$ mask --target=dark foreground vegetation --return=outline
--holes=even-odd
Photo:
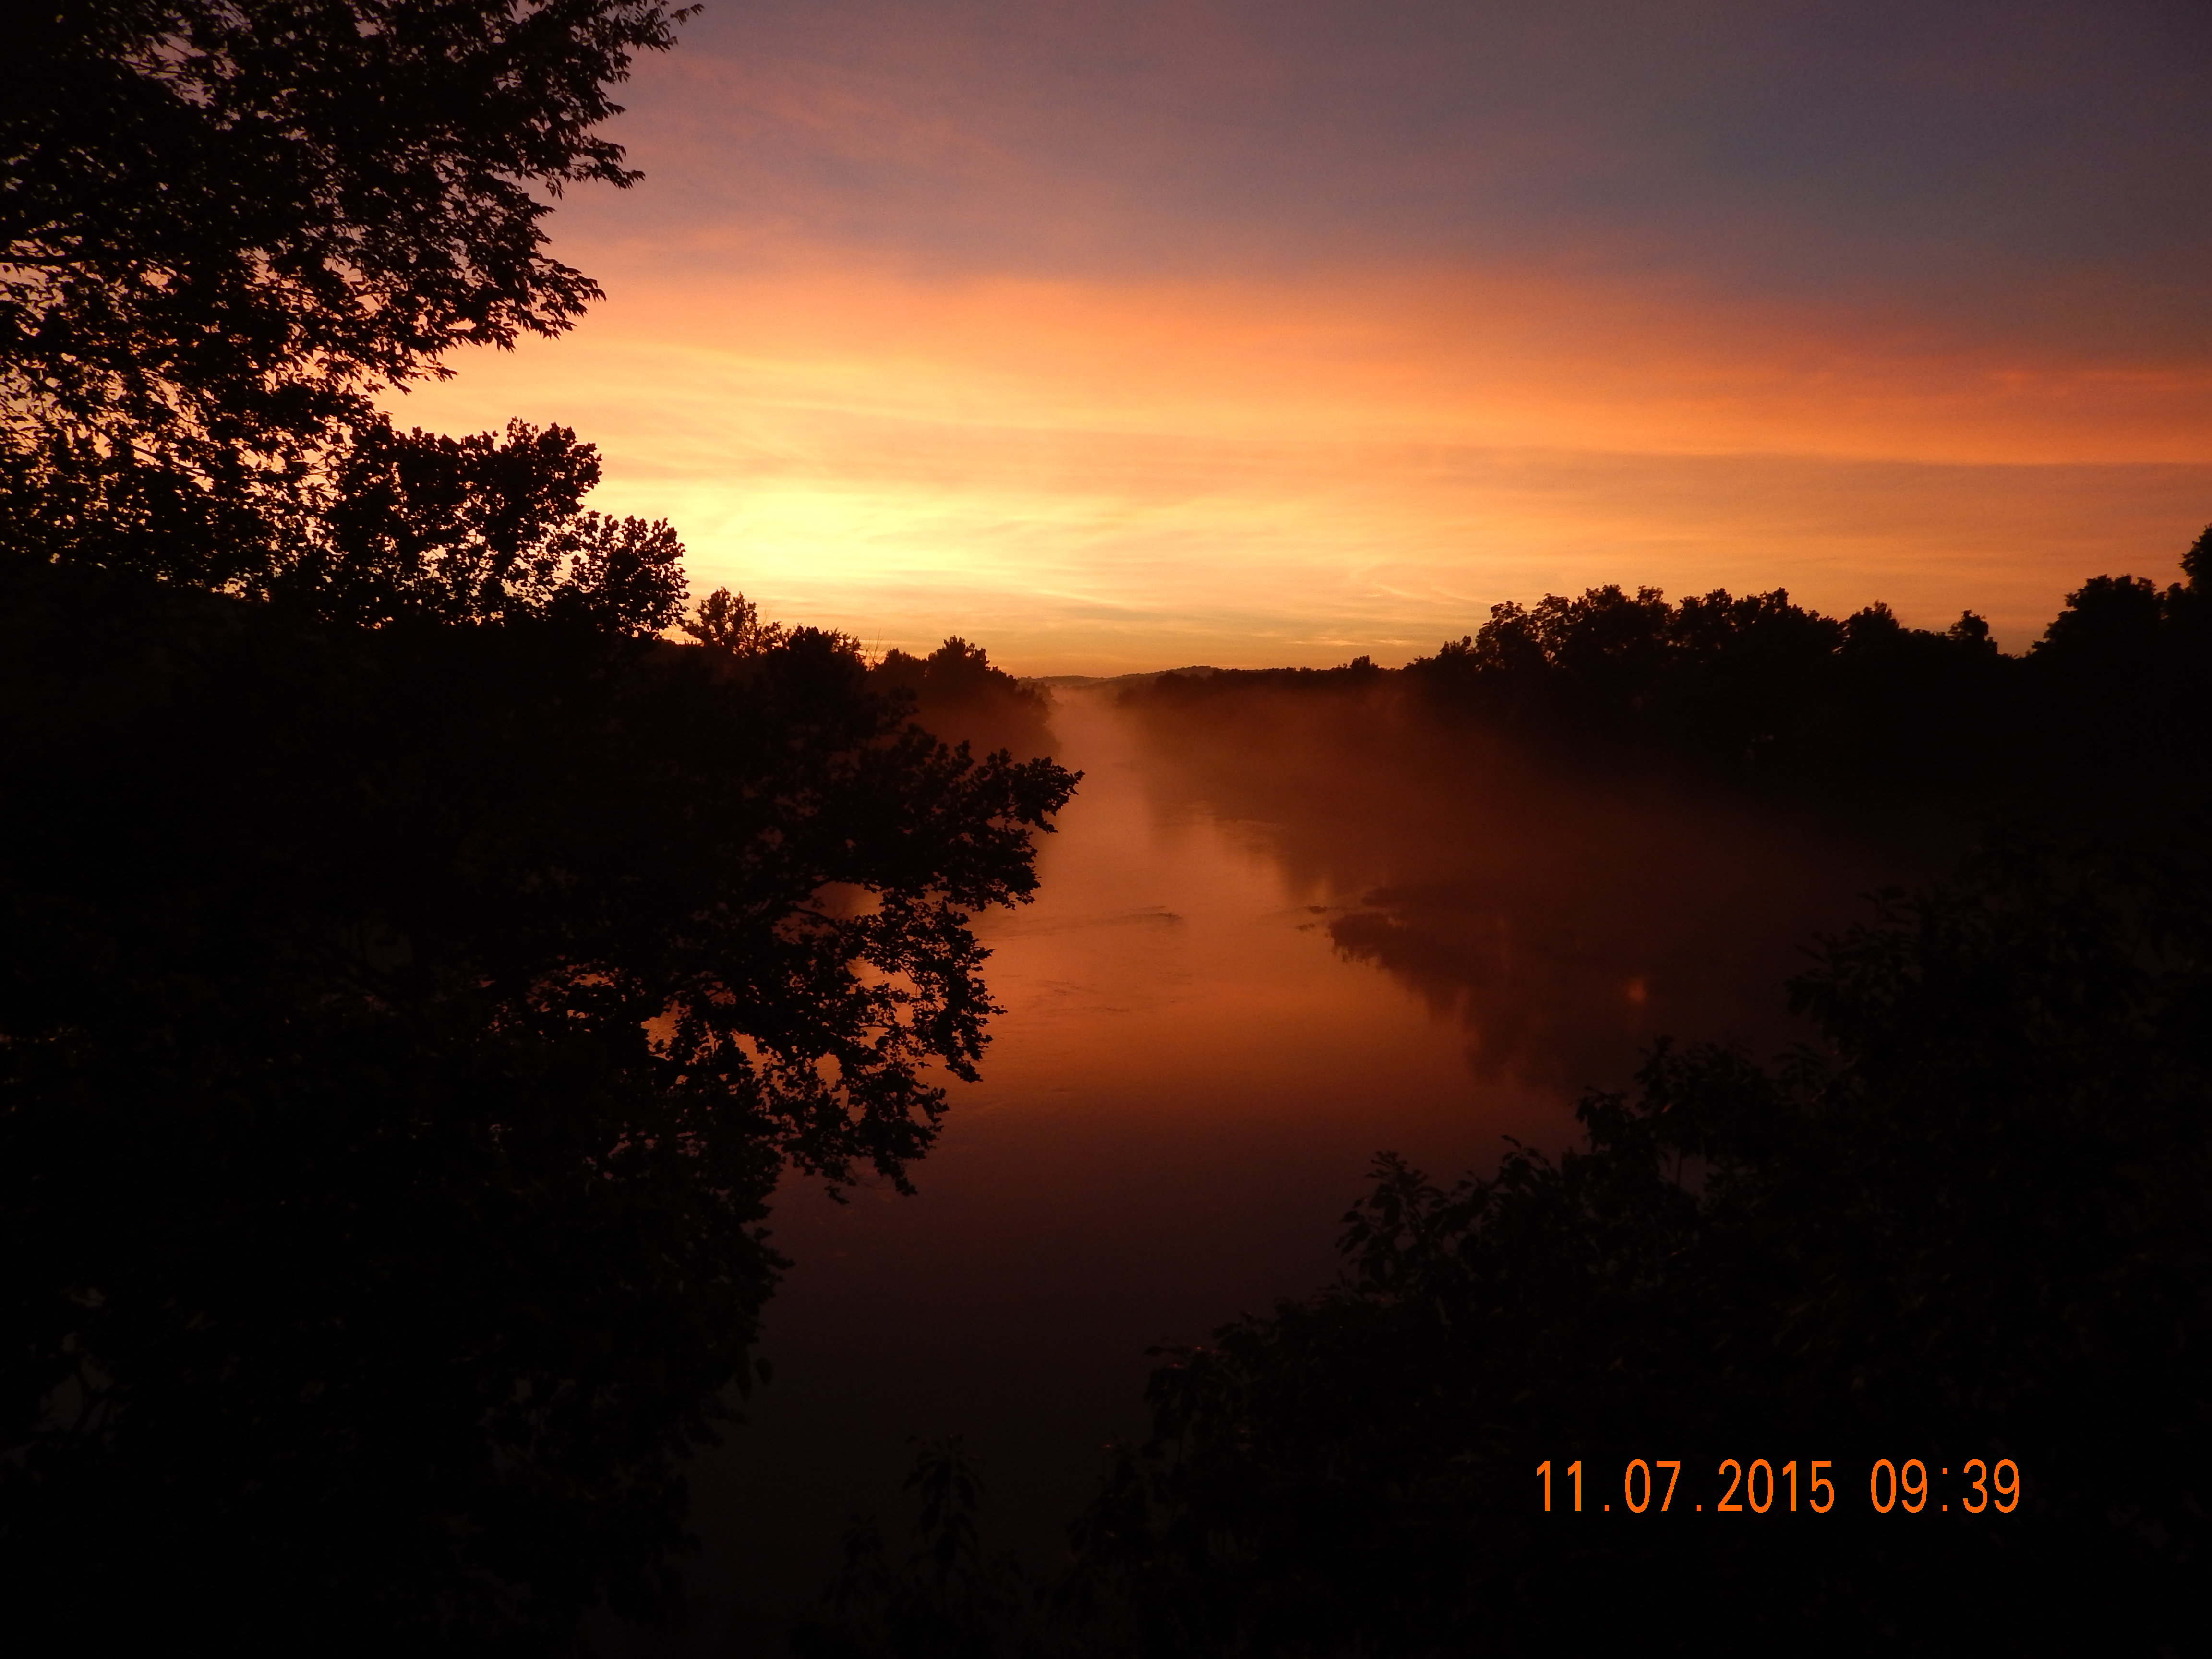
[[[1351,699],[1375,721],[1410,719],[1515,740],[1567,767],[1628,768],[1803,805],[1880,792],[1890,811],[1928,802],[1986,815],[1977,848],[1948,883],[1885,898],[1788,988],[1814,1041],[1771,1062],[1724,1046],[1659,1044],[1627,1091],[1584,1095],[1579,1145],[1554,1159],[1527,1148],[1447,1187],[1387,1156],[1344,1223],[1340,1281],[1158,1358],[1147,1440],[1121,1447],[1058,1569],[1038,1576],[984,1547],[976,1473],[954,1444],[922,1455],[912,1544],[860,1528],[844,1574],[794,1639],[805,1654],[1440,1656],[1472,1652],[2187,1653],[2200,1642],[2212,1425],[2212,842],[2207,826],[2209,532],[2170,587],[2123,577],[2090,581],[2025,658],[2000,657],[1977,626],[1912,634],[1877,609],[1838,624],[1771,597],[1667,603],[1612,590],[1498,611],[1482,635],[1408,667],[1171,675],[1123,696],[1140,717],[1234,722],[1239,705]],[[1879,1460],[1925,1495],[1874,1480]]]
[[[751,657],[555,621],[340,628],[122,576],[13,568],[0,594],[0,758],[12,787],[0,823],[0,1173],[8,1420],[0,1518],[17,1626],[88,1640],[144,1613],[249,1650],[313,1635],[317,1650],[559,1636],[602,1593],[641,1608],[683,1537],[682,1455],[709,1436],[725,1390],[746,1380],[757,1314],[781,1265],[757,1227],[787,1164],[841,1182],[863,1169],[897,1176],[932,1141],[946,1073],[972,1078],[988,1008],[966,914],[1030,889],[1029,835],[1067,793],[1048,763],[973,763],[914,729],[841,641],[805,629]]]
[[[597,290],[544,252],[544,186],[632,179],[596,127],[633,52],[667,46],[677,15],[632,0],[530,4],[114,1],[12,19],[0,146],[7,246],[0,278],[0,1642],[10,1655],[573,1653],[593,1608],[650,1614],[684,1549],[684,1462],[762,1373],[755,1334],[781,1265],[759,1224],[780,1175],[894,1180],[930,1147],[951,1079],[974,1077],[990,1008],[969,915],[1031,890],[1033,843],[1074,781],[1052,763],[950,750],[909,723],[915,701],[842,636],[778,628],[726,592],[687,614],[680,546],[669,526],[586,511],[597,455],[560,427],[453,437],[395,429],[372,394],[429,373],[448,347],[560,331]],[[958,648],[967,678],[1001,692],[980,653]]]
[[[451,437],[397,429],[374,402],[459,347],[563,330],[597,291],[544,251],[548,189],[635,178],[599,128],[633,53],[667,46],[678,15],[641,1],[110,0],[16,19],[0,109],[0,1627],[11,1654],[575,1653],[592,1608],[650,1615],[684,1547],[683,1462],[760,1373],[754,1334],[781,1265],[759,1224],[779,1175],[903,1176],[980,1054],[988,1005],[969,915],[1031,890],[1033,843],[1074,782],[1054,764],[946,748],[908,721],[1030,749],[1040,708],[967,643],[867,665],[849,640],[777,626],[727,592],[690,610],[673,532],[585,510],[597,458],[562,428]],[[2026,658],[2002,657],[1971,619],[1940,635],[1753,599],[1596,592],[1517,609],[1407,671],[1167,678],[1145,696],[1178,717],[1245,689],[1350,688],[1588,763],[1644,766],[1826,802],[1929,797],[2049,820],[1990,839],[1957,880],[1832,941],[1796,990],[1821,1041],[1776,1065],[1708,1048],[1661,1048],[1631,1091],[1584,1100],[1585,1145],[1440,1188],[1391,1160],[1347,1219],[1343,1280],[1163,1359],[1152,1437],[1127,1449],[1046,1583],[985,1549],[974,1471],[950,1443],[921,1460],[915,1544],[857,1529],[848,1573],[790,1642],[813,1655],[1376,1656],[1646,1649],[2186,1651],[2204,1573],[2209,1255],[2206,543],[2175,586],[2093,581]],[[1704,1486],[1723,1458],[1834,1465],[1839,1513],[1608,1515],[1629,1459],[1680,1458]],[[2024,1495],[2014,1513],[1869,1513],[1863,1486],[1874,1458],[1943,1468],[2015,1462]]]
[[[2212,1304],[2212,888],[2201,836],[2142,856],[2072,856],[2028,845],[1993,846],[1954,884],[1834,939],[1792,991],[1821,1031],[1817,1048],[1769,1067],[1724,1049],[1658,1050],[1628,1093],[1584,1098],[1585,1146],[1554,1163],[1528,1152],[1447,1191],[1389,1160],[1346,1224],[1344,1280],[1169,1360],[1153,1378],[1154,1439],[1128,1451],[1078,1533],[1082,1588],[1115,1609],[1103,1648],[1147,1653],[1450,1654],[1476,1638],[1503,1651],[1752,1650],[1781,1631],[1797,1652],[2187,1651],[2198,1625],[2212,1404],[2203,1370]],[[2025,1471],[2020,1509],[1969,1516],[1966,1480],[1932,1480],[1948,1510],[1874,1512],[1868,1486],[1876,1458],[1963,1475],[1970,1457]],[[1716,1515],[1729,1458],[1808,1474],[1810,1458],[1833,1458],[1841,1497],[1832,1514]],[[1705,1512],[1628,1515],[1630,1459],[1676,1458]],[[1585,1515],[1571,1514],[1565,1470],[1578,1459],[1589,1477]],[[1554,1472],[1554,1514],[1541,1514],[1540,1463]]]

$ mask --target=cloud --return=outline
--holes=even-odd
[[[2024,304],[2026,326],[2072,325],[2146,344],[2212,320],[2199,276],[2212,236],[2212,14],[2178,0],[2025,0],[1934,7],[1894,0],[1791,4],[1403,0],[1382,7],[1322,0],[1065,0],[1051,6],[897,0],[781,0],[705,14],[640,100],[635,144],[671,224],[750,224],[964,269],[1085,278],[1419,261],[1559,266],[1700,283],[1716,294],[1885,296],[1972,331]],[[2095,292],[2101,306],[2052,306],[2050,296]]]
[[[566,341],[459,362],[460,379],[403,402],[402,417],[450,427],[559,417],[601,443],[610,463],[601,504],[676,520],[703,581],[729,580],[786,613],[906,645],[961,630],[1030,669],[1402,657],[1476,624],[1492,600],[1605,580],[1770,588],[1838,609],[1879,597],[1936,623],[1972,605],[2024,644],[2081,575],[2112,568],[2166,574],[2212,501],[2212,13],[2163,0],[1669,4],[1189,0],[762,0],[699,17],[676,52],[642,66],[622,130],[647,183],[563,203],[556,248],[607,284],[610,302]]]
[[[796,257],[780,271],[656,287],[641,274],[611,276],[611,301],[569,340],[465,361],[459,378],[400,403],[401,417],[451,428],[490,424],[510,412],[573,422],[608,453],[602,505],[674,518],[703,581],[729,580],[783,612],[905,646],[968,631],[1032,671],[1182,660],[1338,660],[1360,651],[1397,660],[1476,624],[1492,600],[1609,580],[1682,588],[1787,586],[1831,608],[1885,598],[1917,620],[1942,623],[1971,605],[2023,644],[2084,574],[2116,565],[2165,572],[2212,503],[2212,433],[2203,374],[2126,375],[2063,360],[2039,365],[1853,341],[1824,348],[1810,325],[1605,295],[1388,273],[1297,286],[925,278]]]

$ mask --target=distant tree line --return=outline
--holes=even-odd
[[[1794,604],[1784,591],[1735,597],[1723,591],[1670,601],[1655,588],[1594,587],[1578,597],[1497,604],[1483,628],[1394,672],[1361,658],[1339,669],[1239,671],[1169,675],[1124,694],[1132,704],[1197,708],[1254,691],[1388,693],[1443,719],[1478,723],[1563,763],[1665,767],[1695,777],[1800,794],[1943,797],[2021,805],[2063,775],[2100,775],[2124,785],[2145,769],[2166,774],[2183,754],[2202,756],[2203,713],[2212,691],[2212,531],[2183,557],[2184,580],[2162,587],[2144,577],[2095,576],[2072,594],[2040,640],[2020,657],[1999,653],[1984,621],[1969,612],[1943,632],[1909,628],[1878,603],[1840,619]]]

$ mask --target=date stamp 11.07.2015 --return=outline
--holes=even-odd
[[[1621,1465],[1616,1484],[1611,1468],[1594,1469],[1586,1503],[1584,1463],[1578,1459],[1556,1472],[1551,1460],[1536,1466],[1543,1512],[1652,1514],[1832,1514],[1842,1509],[1863,1509],[1877,1514],[2012,1514],[2021,1501],[2021,1473],[2015,1459],[1972,1457],[1959,1462],[1880,1458],[1864,1465],[1833,1460],[1721,1459],[1708,1481],[1702,1466],[1678,1459],[1638,1457]]]

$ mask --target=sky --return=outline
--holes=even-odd
[[[567,337],[456,357],[454,378],[393,400],[401,421],[447,431],[557,420],[600,446],[602,510],[671,520],[685,538],[695,591],[738,588],[771,615],[914,650],[959,633],[1024,674],[1406,659],[1480,627],[1492,604],[1613,582],[1680,592],[1778,588],[1832,612],[1882,599],[1917,626],[1983,613],[2008,649],[2024,649],[2085,575],[2124,570],[2167,580],[2212,509],[2212,8],[2197,0],[708,0],[671,53],[640,63],[611,130],[647,177],[631,190],[572,192],[547,221],[555,254],[599,278],[608,297]]]

